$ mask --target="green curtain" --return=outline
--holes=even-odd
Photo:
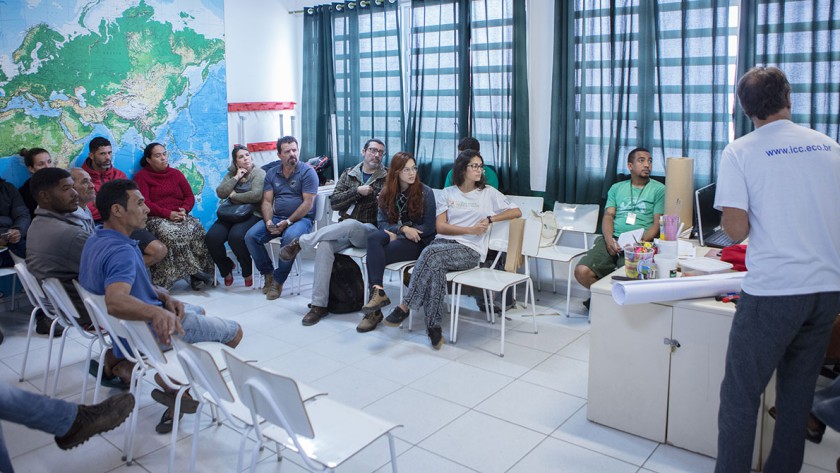
[[[528,77],[527,18],[525,1],[513,1],[513,30],[511,98],[510,138],[509,142],[510,156],[509,162],[501,162],[501,168],[506,170],[499,175],[502,182],[507,184],[503,186],[511,195],[531,195],[530,144],[529,100]]]
[[[409,87],[409,111],[406,126],[406,139],[404,149],[414,154],[422,181],[432,187],[441,188],[455,157],[459,138],[469,135],[470,86],[469,63],[469,14],[470,0],[414,0],[411,5],[411,15]]]
[[[304,14],[303,49],[303,76],[300,141],[300,156],[304,159],[321,155],[328,155],[335,158],[335,154],[331,147],[331,115],[335,113],[335,96],[332,39],[332,24],[330,16],[329,6],[310,7]]]
[[[794,122],[821,132],[836,140],[840,140],[840,6],[836,0],[742,0],[741,29],[742,34],[752,31],[754,35],[740,37],[742,54],[739,58],[739,75],[754,65],[774,65],[785,71],[792,88],[791,99]],[[741,124],[736,130],[736,135],[740,136],[752,130],[752,126],[739,107],[736,113]]]
[[[400,44],[399,6],[396,1],[335,3],[331,11],[335,68],[336,113],[338,144],[337,152],[339,171],[359,163],[363,144],[370,138],[380,138],[386,145],[386,154],[391,155],[401,150],[404,142],[402,70]]]
[[[653,151],[655,174],[664,174],[666,157],[694,157],[696,185],[713,180],[720,153],[729,140],[731,78],[727,69],[735,64],[736,51],[729,51],[729,39],[738,33],[729,24],[730,0],[615,1],[579,0],[572,2],[555,0],[554,72],[552,98],[551,129],[556,131],[550,139],[545,199],[576,203],[603,203],[609,188],[616,180],[617,174],[626,172],[626,157],[631,149],[641,145]]]

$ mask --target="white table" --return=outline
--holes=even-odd
[[[717,302],[710,298],[658,303],[618,306],[611,296],[611,275],[592,285],[589,376],[587,418],[592,421],[649,439],[713,457],[717,454],[717,420],[720,384],[723,378],[729,333],[735,309],[734,304]],[[767,422],[766,409],[775,399],[774,378],[765,393],[759,415],[753,465],[759,471],[769,451],[772,434],[772,422]],[[625,270],[621,267],[613,275],[623,275]]]

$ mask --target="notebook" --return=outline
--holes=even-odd
[[[740,243],[740,241],[734,241],[723,231],[720,225],[722,213],[714,208],[714,203],[716,188],[716,184],[713,183],[700,189],[695,192],[695,207],[697,222],[698,238],[701,246],[721,248]]]

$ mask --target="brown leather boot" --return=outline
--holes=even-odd
[[[302,325],[306,326],[310,326],[315,324],[319,322],[321,318],[326,317],[329,313],[327,308],[319,306],[311,305],[308,313],[303,317],[302,321]]]

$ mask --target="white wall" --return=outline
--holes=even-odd
[[[299,135],[299,115],[302,92],[302,15],[291,15],[289,11],[301,9],[293,1],[277,0],[225,0],[225,29],[228,103],[241,102],[279,102],[292,101],[298,103],[294,111],[284,111],[284,134],[291,134],[291,116],[296,116],[294,135]],[[280,135],[279,112],[229,113],[229,143],[275,141]],[[240,135],[240,116],[244,118],[244,139]]]

